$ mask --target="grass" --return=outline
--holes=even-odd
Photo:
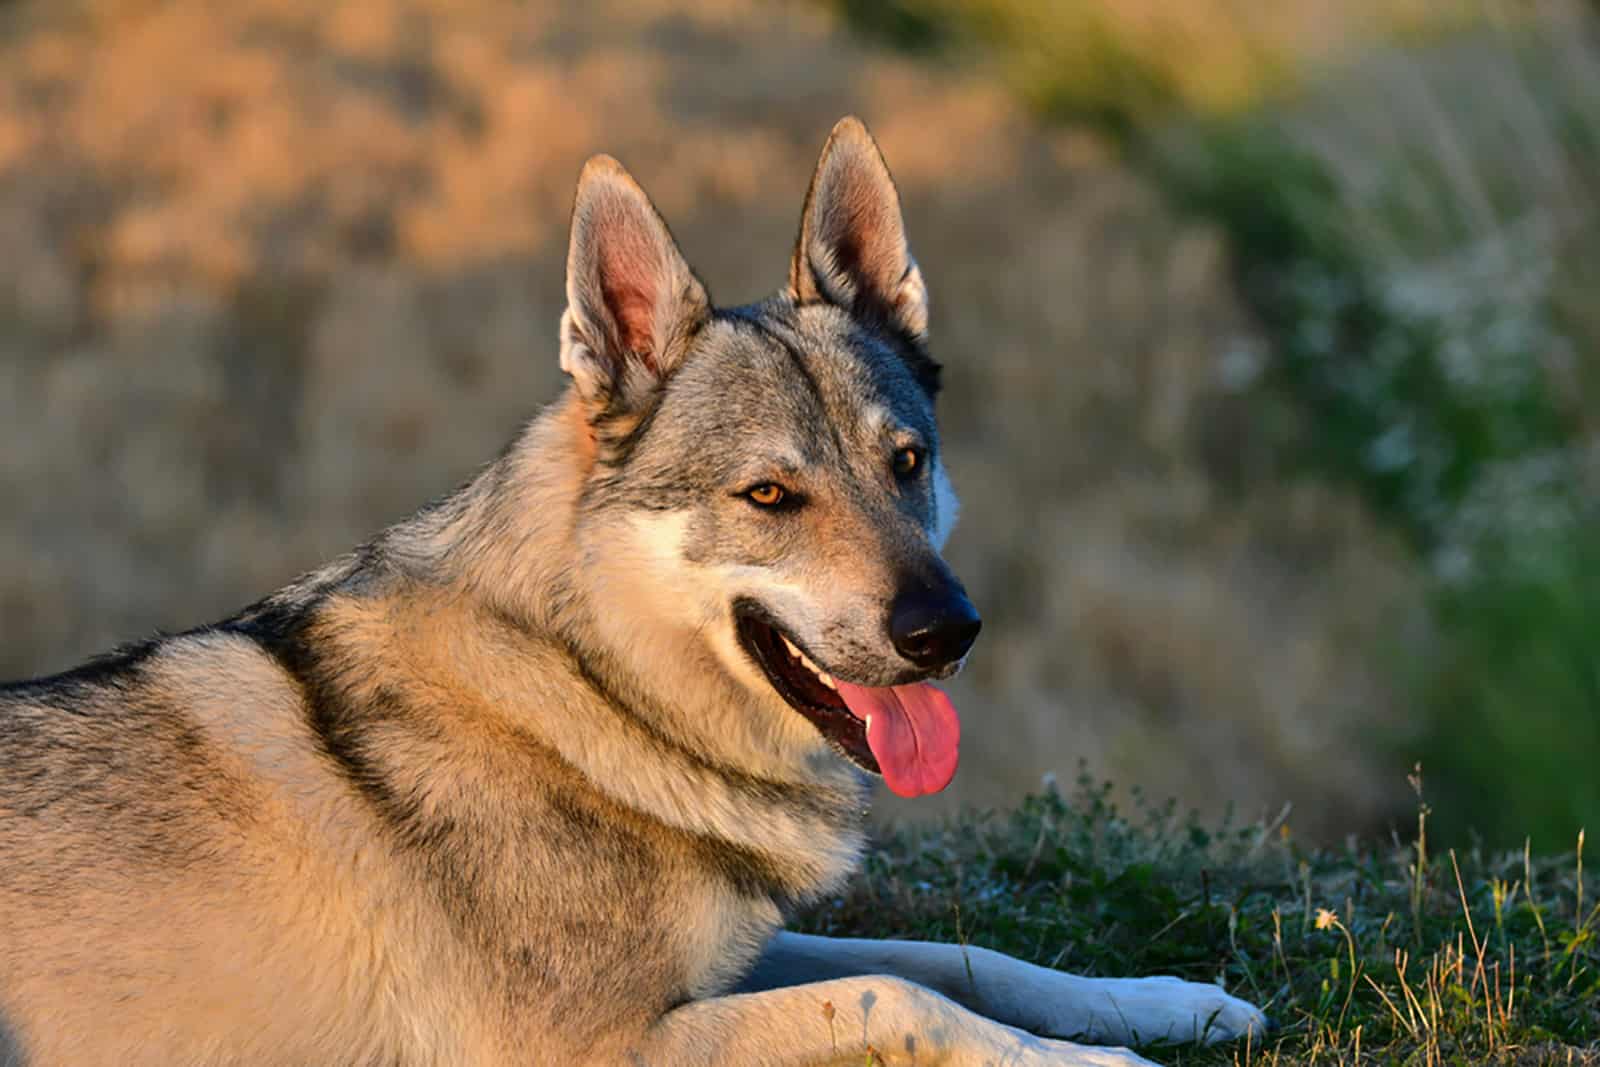
[[[801,925],[821,934],[932,939],[985,945],[1043,965],[1105,977],[1172,974],[1196,981],[1214,981],[1263,1007],[1277,1025],[1264,1042],[1209,1049],[1175,1046],[1144,1051],[1170,1064],[1600,1064],[1600,880],[1584,870],[1582,837],[1564,854],[1540,856],[1528,850],[1432,850],[1420,775],[1411,779],[1418,796],[1417,824],[1383,844],[1324,849],[1301,846],[1288,809],[1270,821],[1204,826],[1192,815],[1136,797],[1130,811],[1119,810],[1110,788],[1083,775],[1067,796],[1050,785],[1010,813],[972,812],[935,827],[913,827],[890,834],[845,894],[816,908]]]

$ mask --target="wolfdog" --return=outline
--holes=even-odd
[[[960,721],[936,682],[959,669],[979,633],[980,617],[939,553],[957,513],[933,417],[940,368],[927,350],[928,292],[907,246],[898,196],[877,146],[860,122],[846,118],[830,135],[811,183],[785,288],[760,304],[717,310],[639,185],[610,157],[589,161],[576,189],[559,353],[568,388],[471,482],[344,556],[220,623],[126,647],[61,675],[0,688],[0,1015],[20,1061],[34,1065],[811,1064],[878,1056],[883,1063],[1136,1064],[1132,1052],[1066,1043],[1231,1039],[1263,1024],[1258,1011],[1214,986],[1168,979],[1100,980],[1070,976],[975,947],[818,938],[781,931],[787,915],[839,887],[862,852],[869,776],[908,797],[943,789],[956,771]]]

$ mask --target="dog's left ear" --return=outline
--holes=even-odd
[[[689,267],[666,226],[644,191],[615,159],[602,155],[590,159],[580,175],[572,219],[567,272],[567,308],[561,320],[561,364],[594,416],[641,412],[681,360],[694,334],[710,315],[708,292]]]
[[[798,303],[827,301],[919,343],[927,337],[928,295],[920,270],[909,253],[898,195],[878,146],[859,119],[847,116],[836,125],[823,149],[806,198],[799,236],[790,267],[789,294]]]

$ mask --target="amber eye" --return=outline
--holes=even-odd
[[[782,487],[773,483],[764,483],[749,490],[746,495],[754,504],[766,508],[775,507],[785,499],[786,493]]]
[[[897,477],[903,479],[908,478],[918,470],[921,462],[921,456],[918,450],[914,448],[904,448],[895,453],[893,460],[893,470]]]

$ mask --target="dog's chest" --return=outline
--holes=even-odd
[[[500,834],[480,825],[470,848],[450,848],[449,879],[438,883],[454,926],[496,1001],[512,1008],[502,1017],[548,1028],[544,1037],[579,1047],[604,1035],[642,1029],[681,1002],[725,992],[745,976],[782,922],[780,868],[764,857],[621,812],[590,796],[569,793],[547,798],[539,811],[516,821],[521,832]]]
[[[452,992],[429,980],[429,967],[401,968],[418,980],[413,992],[423,1000],[443,995],[462,1014],[482,1018],[506,1048],[571,1048],[577,1053],[603,1042],[640,1034],[674,1006],[727,991],[750,971],[789,909],[838,883],[853,862],[861,833],[856,823],[833,814],[851,809],[798,797],[749,796],[749,817],[721,832],[688,830],[618,801],[552,758],[491,781],[465,804],[444,806],[403,838],[418,904],[443,909],[432,926],[469,977]]]
[[[711,881],[701,883],[702,890],[681,916],[679,958],[685,999],[697,999],[719,995],[734,987],[753,967],[765,947],[784,921],[778,905],[769,897],[746,894],[730,886]]]
[[[629,1000],[666,1005],[723,991],[744,975],[783,920],[778,900],[788,891],[776,864],[761,855],[644,820],[571,803],[556,811],[542,842],[558,859],[566,884],[546,880],[537,891],[564,960],[577,966],[563,975],[564,984],[584,990],[592,973],[599,973],[608,984],[630,986]]]

